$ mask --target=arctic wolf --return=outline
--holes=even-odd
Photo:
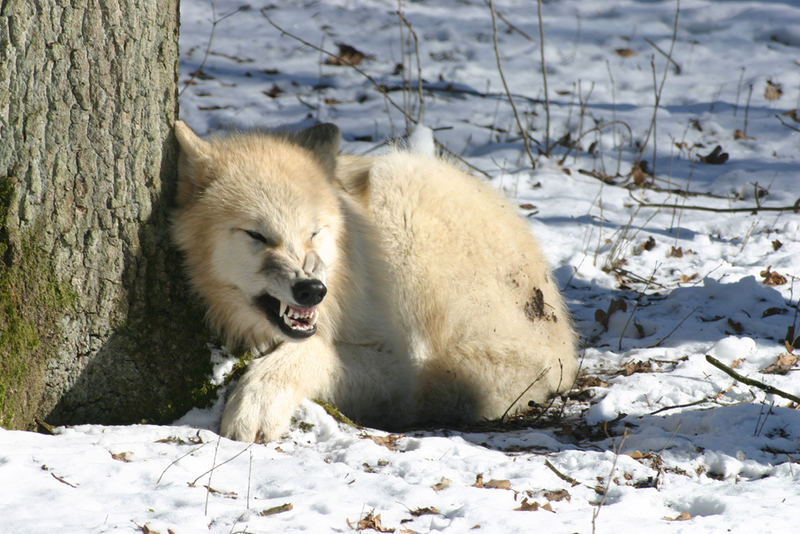
[[[247,345],[259,352],[228,399],[221,422],[221,434],[243,441],[270,441],[282,435],[302,398],[317,398],[335,403],[345,414],[365,424],[394,428],[417,423],[457,423],[501,417],[570,387],[576,373],[575,338],[566,309],[541,252],[527,225],[495,191],[442,159],[400,151],[371,158],[338,155],[340,130],[324,123],[294,135],[242,133],[203,140],[181,121],[174,128],[180,147],[178,204],[173,227],[174,240],[184,253],[188,278],[206,303],[210,323],[224,334],[229,345]]]

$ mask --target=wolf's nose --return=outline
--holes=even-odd
[[[294,299],[298,305],[308,307],[314,306],[320,303],[326,294],[327,290],[326,286],[320,281],[316,279],[308,279],[299,281],[292,286],[292,292]]]

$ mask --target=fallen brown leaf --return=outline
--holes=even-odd
[[[441,513],[437,508],[433,507],[425,507],[419,508],[414,510],[410,512],[412,516],[417,517],[425,515],[437,515]]]
[[[765,88],[765,92],[764,95],[767,100],[776,100],[781,98],[783,92],[781,84],[775,83],[774,84],[771,80],[767,80],[767,84]]]
[[[649,251],[653,249],[656,245],[656,240],[651,235],[644,243],[640,244],[639,249],[641,251]]]
[[[126,452],[115,453],[111,453],[112,458],[116,460],[128,463],[132,461],[132,457],[134,453],[130,451],[124,451]]]
[[[635,56],[635,52],[631,49],[629,48],[619,48],[615,49],[615,51],[619,56],[624,57],[630,57]]]
[[[529,502],[527,498],[523,498],[522,502],[518,508],[515,508],[516,511],[537,511],[540,507],[539,503],[535,501]]]
[[[432,488],[433,489],[438,492],[443,490],[449,487],[451,481],[445,477],[442,477],[440,482],[433,485]]]
[[[365,433],[361,435],[362,439],[370,439],[377,444],[385,447],[390,450],[394,451],[399,450],[396,443],[400,438],[405,436],[398,434],[389,434],[385,436],[377,436]]]
[[[733,138],[736,140],[755,140],[755,138],[750,136],[747,136],[745,132],[744,131],[740,129],[736,129],[734,132]]]
[[[722,147],[718,144],[710,153],[704,156],[699,157],[700,161],[707,164],[722,164],[726,162],[729,158],[729,154],[722,151]]]
[[[374,56],[366,54],[352,46],[344,43],[337,43],[338,53],[335,57],[328,57],[325,62],[325,63],[332,66],[352,66],[360,64],[365,59],[373,59]]]
[[[796,355],[788,353],[782,353],[777,357],[776,361],[760,371],[762,374],[786,374],[797,364],[799,357]]]
[[[639,361],[630,361],[624,365],[623,370],[623,376],[629,376],[635,373],[646,373],[653,372],[652,366],[652,362],[648,361],[647,362]]]
[[[360,531],[369,529],[384,533],[391,533],[395,532],[395,528],[386,528],[381,525],[381,521],[380,514],[374,514],[374,510],[372,510],[354,526],[350,523],[349,519],[345,521],[351,529]]]
[[[798,122],[800,122],[800,109],[795,109],[786,111],[780,114],[783,116],[787,116],[790,117],[793,121]]]
[[[285,503],[285,504],[265,509],[258,513],[258,515],[263,516],[268,516],[293,510],[293,505],[290,503]]]
[[[686,521],[692,519],[692,517],[690,513],[686,512],[683,512],[677,516],[673,518],[668,517],[664,517],[665,520],[670,521]]]
[[[767,269],[760,272],[760,276],[765,279],[761,282],[766,285],[771,286],[775,286],[782,285],[787,283],[786,277],[776,272],[771,271],[771,265]]]
[[[557,502],[565,499],[570,502],[571,496],[569,492],[564,489],[560,489],[562,490],[545,491],[543,495],[549,501],[555,501]]]

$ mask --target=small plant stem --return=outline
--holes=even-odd
[[[536,166],[535,159],[531,150],[530,143],[526,128],[522,123],[502,69],[502,64],[498,44],[498,35],[496,18],[496,14],[492,0],[489,0],[488,4],[490,9],[493,29],[493,45],[496,61],[498,71],[515,119],[523,139],[524,146],[532,168]]]

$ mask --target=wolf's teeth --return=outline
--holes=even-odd
[[[282,301],[280,301],[279,308],[279,316],[283,317],[286,313],[288,308],[288,304],[287,304]]]

